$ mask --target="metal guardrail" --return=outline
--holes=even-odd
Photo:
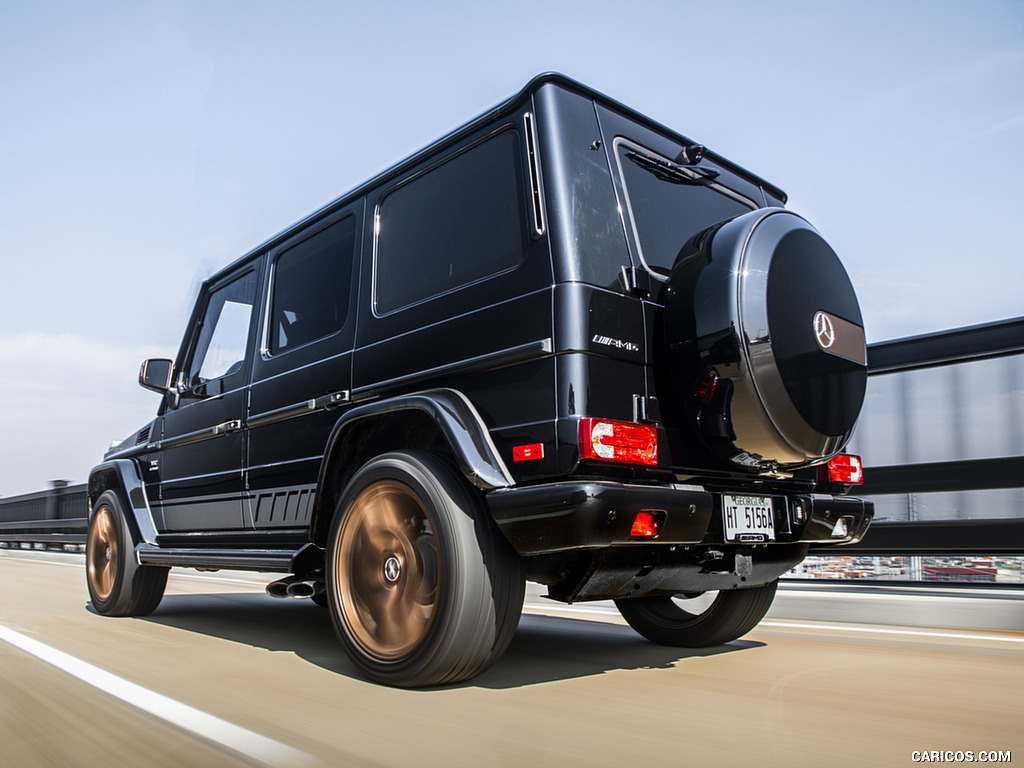
[[[875,522],[859,544],[827,549],[837,554],[875,556],[928,555],[1024,555],[1024,520],[1023,516],[1015,518]],[[1007,320],[900,339],[870,345],[868,354],[869,376],[885,375],[1024,354],[1024,316]],[[857,492],[862,495],[912,494],[1024,488],[1024,455],[910,464],[865,468],[865,483]]]
[[[1007,519],[875,522],[861,543],[841,547],[816,549],[817,554],[829,551],[846,555],[1024,555],[1024,517]],[[867,350],[870,377],[1020,354],[1024,353],[1024,317],[873,344]],[[971,491],[1024,487],[1024,456],[1002,457],[866,468],[862,495]],[[57,480],[50,489],[7,499],[0,499],[0,543],[59,545],[85,543],[87,509],[86,484],[72,486]]]
[[[0,543],[15,544],[41,544],[49,546],[72,545],[82,545],[86,542],[88,505],[86,484],[70,485],[63,481],[56,481],[46,490],[0,500]]]

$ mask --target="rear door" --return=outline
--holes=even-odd
[[[360,201],[290,239],[270,252],[268,289],[263,304],[264,319],[259,352],[255,360],[247,418],[247,524],[258,529],[303,529],[309,525],[321,462],[329,434],[348,403],[351,381],[356,251],[359,246],[363,205]]]

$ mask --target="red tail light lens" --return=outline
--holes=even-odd
[[[632,525],[630,535],[634,538],[653,538],[657,536],[659,532],[659,524],[653,512],[643,511],[638,513]]]
[[[819,466],[819,481],[825,483],[858,484],[863,484],[863,466],[860,456],[845,454],[840,454],[829,461],[827,465]]]
[[[714,398],[715,392],[720,380],[718,373],[714,368],[709,368],[693,388],[692,392],[695,397],[705,405],[710,406]]]
[[[579,435],[580,451],[582,459],[592,459],[644,465],[657,465],[657,429],[650,425],[589,418],[585,418],[580,420]]]

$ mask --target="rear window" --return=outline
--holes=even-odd
[[[526,197],[518,132],[509,129],[405,183],[387,194],[379,204],[376,226],[375,309],[382,315],[516,267],[524,258],[528,242],[524,201]]]
[[[634,234],[645,267],[658,274],[667,276],[684,244],[696,234],[713,225],[758,208],[755,202],[717,182],[717,175],[704,164],[696,168],[684,166],[630,141],[620,138],[615,141],[616,158],[626,194],[626,201]]]

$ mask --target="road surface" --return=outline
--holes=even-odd
[[[1016,590],[975,598],[884,590],[873,596],[831,587],[783,588],[769,617],[750,635],[721,647],[696,651],[659,647],[640,638],[606,605],[564,606],[530,595],[510,651],[487,674],[456,687],[416,691],[390,689],[361,679],[336,642],[326,611],[306,600],[274,600],[262,593],[266,575],[172,570],[165,600],[150,618],[101,617],[89,609],[82,556],[0,549],[0,765],[25,768],[95,766],[560,766],[912,766],[922,750],[1024,759],[1024,594]]]

